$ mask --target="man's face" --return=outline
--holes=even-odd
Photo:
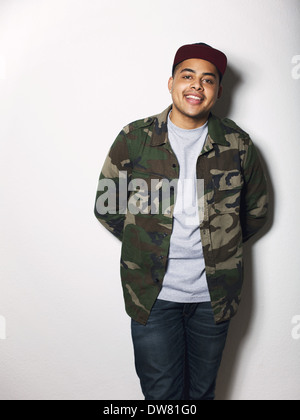
[[[199,59],[190,59],[184,61],[177,66],[174,76],[169,79],[168,86],[171,92],[173,101],[173,108],[171,118],[173,122],[180,127],[189,129],[198,127],[204,124],[207,120],[211,110],[222,93],[222,88],[220,85],[218,72],[215,66],[211,63],[207,61]]]

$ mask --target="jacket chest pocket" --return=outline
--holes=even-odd
[[[172,213],[171,211],[175,203],[177,188],[177,179],[175,178],[171,180],[166,178],[162,178],[160,174],[138,171],[134,169],[132,172],[131,180],[128,186],[129,192],[128,210],[135,215],[139,213],[143,214],[162,215],[169,217]]]
[[[225,171],[215,170],[211,170],[212,177],[214,189],[214,200],[213,205],[216,213],[219,214],[230,213],[234,213],[238,214],[240,210],[241,193],[243,186],[243,179],[241,173],[237,170]]]

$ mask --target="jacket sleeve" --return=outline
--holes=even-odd
[[[250,138],[247,149],[246,147],[246,152],[243,169],[244,181],[241,203],[241,221],[243,236],[243,242],[245,242],[258,232],[263,227],[267,220],[268,210],[268,200],[267,181],[256,149]]]
[[[95,215],[101,224],[115,236],[122,241],[125,218],[127,210],[128,188],[128,180],[131,176],[131,165],[125,133],[122,131],[118,136],[112,146],[105,161],[100,175],[94,210]]]

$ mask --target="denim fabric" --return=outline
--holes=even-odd
[[[142,390],[146,400],[213,400],[215,396],[215,388],[217,375],[226,341],[230,320],[220,324],[215,324],[213,312],[210,302],[200,303],[179,303],[157,300],[151,312],[148,322],[145,326],[133,320],[131,326],[134,349],[136,370],[140,379]]]

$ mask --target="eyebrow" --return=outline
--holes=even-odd
[[[211,76],[215,78],[216,80],[216,77],[217,79],[216,74],[208,72],[202,73],[203,76]],[[188,68],[183,69],[180,73],[186,72],[190,72],[196,74],[196,71],[192,69]]]

